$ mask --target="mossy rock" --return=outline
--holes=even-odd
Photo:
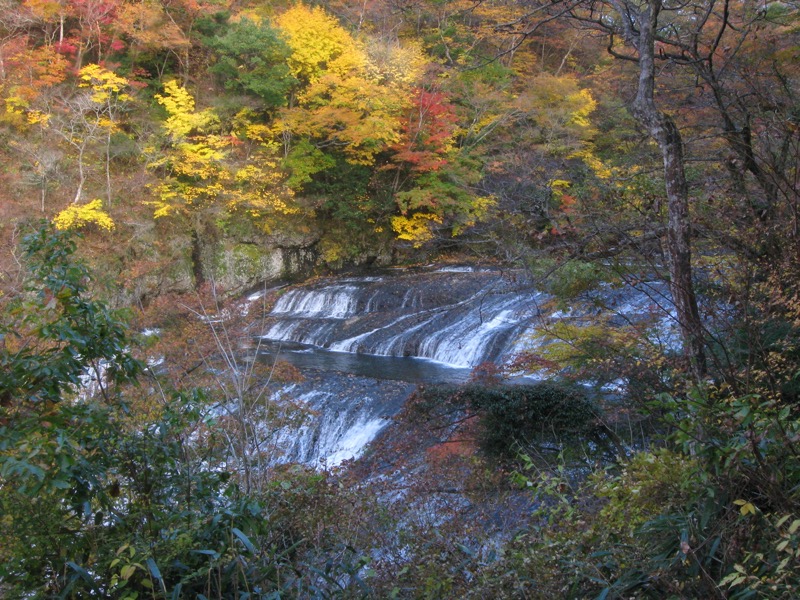
[[[248,288],[261,282],[280,278],[284,271],[284,262],[281,249],[246,243],[239,243],[221,248],[216,254],[213,267],[215,282],[228,293]]]

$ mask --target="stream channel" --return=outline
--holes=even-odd
[[[451,266],[408,269],[388,269],[367,275],[327,278],[283,288],[271,310],[257,325],[257,346],[261,359],[272,362],[279,359],[299,368],[306,379],[274,391],[275,399],[287,398],[308,411],[301,424],[279,429],[273,438],[281,450],[279,462],[293,462],[318,467],[333,467],[358,456],[391,421],[418,384],[465,382],[475,366],[485,363],[506,364],[519,352],[537,347],[536,331],[559,319],[592,320],[593,314],[554,311],[547,295],[535,289],[520,272],[478,267]],[[651,310],[654,289],[647,290],[609,291],[603,305],[611,305],[620,322],[627,322]],[[260,297],[255,293],[248,300],[254,304]],[[535,374],[520,374],[529,381]]]

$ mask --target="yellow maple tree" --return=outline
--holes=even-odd
[[[196,111],[194,98],[189,91],[174,81],[165,83],[163,95],[159,94],[154,97],[166,110],[168,115],[162,126],[170,141],[171,149],[149,165],[151,169],[164,169],[164,176],[161,182],[153,188],[156,198],[146,203],[154,207],[154,218],[161,218],[176,214],[185,214],[204,205],[213,204],[224,189],[224,183],[230,177],[223,164],[230,143],[225,137],[210,133],[203,133],[218,125],[218,117],[210,110]]]
[[[164,83],[164,95],[158,94],[154,97],[167,111],[168,117],[162,126],[168,135],[178,142],[193,132],[204,132],[212,128],[219,122],[218,118],[211,110],[195,111],[195,101],[191,93],[182,86],[175,79]]]
[[[281,113],[275,125],[276,134],[284,139],[300,138],[311,141],[313,145],[342,153],[349,163],[368,166],[373,164],[375,155],[400,140],[401,114],[408,103],[408,96],[402,90],[411,86],[421,74],[424,61],[419,46],[371,45],[376,60],[372,60],[364,45],[321,8],[310,8],[300,3],[278,17],[277,22],[292,51],[289,62],[292,73],[302,83],[295,95],[296,102]]]
[[[391,222],[392,228],[398,239],[410,241],[414,247],[419,247],[430,240],[434,237],[433,224],[442,224],[442,218],[435,213],[417,212],[408,216],[400,215],[392,217]]]
[[[362,70],[366,66],[367,58],[362,46],[330,15],[320,7],[311,8],[303,4],[298,4],[285,12],[277,18],[277,24],[286,36],[292,54],[288,61],[292,74],[299,80],[307,84],[314,82],[327,73],[343,76],[354,70]]]
[[[271,230],[270,217],[275,214],[294,214],[299,210],[291,203],[292,193],[284,184],[285,176],[278,165],[276,145],[265,138],[269,130],[253,120],[253,115],[244,109],[234,120],[234,132],[231,136],[214,133],[203,133],[219,126],[219,118],[210,110],[196,111],[193,94],[173,81],[165,85],[164,94],[156,96],[157,101],[166,109],[168,116],[162,127],[171,140],[171,149],[163,156],[151,162],[150,167],[163,169],[165,176],[153,189],[155,198],[147,203],[154,208],[154,218],[191,214],[209,210],[243,214],[254,220],[262,229]],[[244,144],[247,149],[243,157],[233,149]]]

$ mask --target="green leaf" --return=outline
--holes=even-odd
[[[28,463],[20,463],[20,466],[26,470],[32,475],[36,477],[39,481],[43,481],[45,476],[45,471],[39,466]]]
[[[462,544],[456,542],[456,546],[466,555],[471,558],[475,558],[475,554],[473,550],[472,550],[468,547]]]
[[[93,586],[94,585],[94,581],[88,571],[87,571],[82,567],[72,561],[67,561],[67,565],[74,571],[83,579],[88,583]]]
[[[252,543],[246,535],[239,529],[234,527],[231,532],[242,542],[245,547],[250,553],[255,554],[256,550]]]
[[[179,598],[181,598],[182,587],[182,583],[178,583],[173,590],[173,592],[171,596],[172,600],[179,600]]]
[[[136,570],[136,566],[132,564],[128,564],[123,567],[120,572],[121,579],[128,580],[134,574]]]
[[[156,563],[153,558],[147,558],[145,562],[146,562],[148,568],[151,574],[156,580],[161,581],[163,579],[160,571]]]
[[[69,481],[62,479],[56,479],[51,482],[52,486],[58,489],[64,489],[62,490],[69,489],[70,485]]]

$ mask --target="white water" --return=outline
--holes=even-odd
[[[324,281],[289,289],[275,304],[261,336],[286,357],[287,345],[293,356],[302,357],[302,367],[356,373],[362,378],[341,380],[341,386],[314,386],[292,397],[309,411],[302,424],[284,427],[275,434],[275,444],[284,450],[279,462],[292,461],[318,467],[334,467],[359,456],[402,404],[402,399],[388,408],[376,387],[392,379],[416,381],[421,363],[452,370],[443,376],[465,377],[471,368],[487,361],[503,364],[519,352],[535,350],[547,341],[537,334],[548,323],[566,319],[579,326],[597,321],[598,316],[617,324],[639,323],[656,313],[650,334],[654,343],[663,343],[667,352],[676,339],[676,328],[670,323],[669,302],[661,288],[599,290],[596,302],[543,314],[540,308],[549,298],[530,287],[491,270],[456,269],[428,272],[399,272],[391,276]],[[432,371],[425,371],[425,382],[439,376]],[[397,375],[406,366],[410,376]],[[298,353],[294,343],[307,350]]]
[[[303,317],[307,318],[322,317],[336,319],[346,318],[355,314],[358,309],[355,294],[359,289],[352,286],[340,285],[328,287],[322,290],[310,290],[298,289],[290,290],[277,301],[272,311],[273,315],[288,314],[297,317]]]
[[[270,315],[273,319],[261,336],[266,340],[298,343],[334,351],[385,356],[425,358],[458,368],[471,368],[483,362],[504,360],[517,339],[536,325],[541,295],[528,288],[512,289],[500,274],[487,271],[479,272],[466,268],[455,268],[418,275],[400,273],[389,281],[383,280],[349,278],[346,285],[335,283],[295,288],[279,299]]]
[[[315,381],[287,386],[272,396],[274,402],[281,402],[281,397],[293,397],[293,412],[299,416],[299,421],[282,427],[271,433],[271,443],[276,449],[272,463],[295,462],[319,468],[334,468],[346,461],[358,458],[369,444],[388,423],[412,387],[405,384],[381,385],[366,379],[338,376],[340,378],[321,382]]]

